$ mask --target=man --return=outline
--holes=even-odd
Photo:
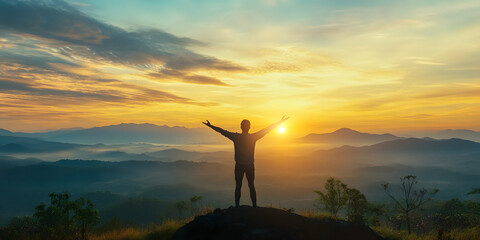
[[[288,119],[284,115],[280,121],[265,128],[253,134],[249,134],[250,126],[250,121],[245,119],[241,123],[242,133],[235,133],[227,131],[219,127],[213,126],[208,120],[202,124],[204,124],[233,141],[235,152],[235,179],[236,183],[235,192],[235,207],[239,207],[242,183],[244,174],[246,175],[250,191],[250,195],[253,207],[257,207],[256,197],[256,193],[254,185],[254,153],[256,141],[262,138],[272,130]]]

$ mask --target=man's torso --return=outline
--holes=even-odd
[[[254,154],[256,141],[258,140],[254,134],[246,134],[234,133],[232,137],[232,141],[234,142],[235,156],[235,160],[237,164],[253,164],[254,162]]]

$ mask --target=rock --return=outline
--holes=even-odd
[[[213,239],[265,240],[269,239],[282,240],[320,239],[345,240],[362,239],[369,240],[382,240],[380,236],[367,226],[359,226],[345,221],[327,220],[323,220],[305,217],[279,209],[261,207],[255,208],[243,206],[239,208],[217,209],[212,213],[202,216],[198,216],[192,221],[181,228],[174,234],[172,240],[184,240],[189,239],[200,240]]]

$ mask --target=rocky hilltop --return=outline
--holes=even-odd
[[[270,239],[286,240],[295,239],[321,239],[344,240],[362,239],[369,240],[377,240],[384,239],[367,226],[358,226],[348,222],[343,221],[323,220],[305,217],[279,209],[262,207],[256,208],[244,206],[239,208],[217,209],[212,213],[197,217],[192,221],[181,228],[175,233],[172,239],[176,240],[193,239],[253,239],[257,240]]]

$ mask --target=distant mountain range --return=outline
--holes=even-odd
[[[460,139],[446,139],[440,140],[425,138],[421,139],[417,138],[408,138],[384,142],[368,146],[354,147],[350,146],[346,146],[325,150],[319,150],[312,153],[309,158],[308,169],[303,169],[306,171],[311,171],[319,173],[326,171],[325,174],[356,174],[348,171],[364,167],[388,165],[392,164],[412,166],[444,167],[450,170],[459,171],[471,174],[478,174],[478,168],[480,165],[480,143],[472,141]]]
[[[464,129],[444,129],[446,130],[432,131],[422,131],[411,133],[412,136],[419,137],[426,136],[438,139],[444,139],[457,138],[474,141],[479,142],[480,142],[480,131],[476,131]]]
[[[126,123],[121,124],[83,129],[76,128],[36,133],[11,132],[3,129],[0,130],[0,135],[24,137],[39,138],[44,140],[71,143],[80,144],[95,144],[99,143],[108,144],[124,144],[141,142],[165,144],[193,144],[218,143],[223,137],[212,132],[207,128],[189,128],[176,126],[172,127],[166,125],[162,126],[146,123],[142,124]]]
[[[296,140],[300,141],[298,142],[311,143],[338,144],[343,145],[348,145],[357,146],[374,144],[382,142],[387,141],[395,140],[401,138],[391,134],[372,134],[359,132],[348,128],[342,128],[330,133],[324,133],[320,134],[312,133]]]
[[[8,136],[4,136],[0,135],[0,154],[9,153],[38,153],[58,151],[73,150],[81,145],[74,144],[46,141],[39,139],[27,137]]]
[[[225,143],[225,138],[205,127],[195,128],[189,128],[176,126],[172,127],[164,125],[162,126],[146,123],[142,124],[128,123],[100,127],[86,128],[73,128],[34,133],[12,132],[4,129],[0,129],[0,135],[7,136],[25,137],[41,139],[49,141],[78,144],[87,144],[91,145],[100,143],[107,144],[152,143],[159,144],[198,144],[221,143]],[[373,134],[361,132],[347,128],[342,128],[330,133],[312,133],[300,138],[296,138],[296,142],[316,144],[327,144],[331,146],[339,146],[344,145],[359,146],[370,145],[386,141],[401,139],[402,137],[387,133],[383,134]],[[418,138],[429,137],[439,139],[444,139],[457,138],[480,142],[480,132],[469,130],[456,130],[449,129],[437,131],[419,131],[407,134]]]

